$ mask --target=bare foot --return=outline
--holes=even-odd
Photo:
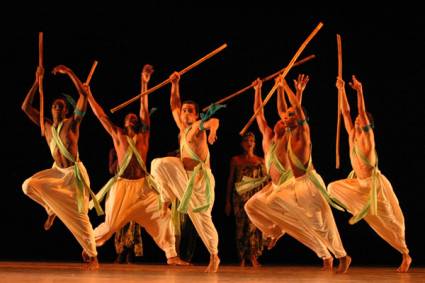
[[[53,224],[54,221],[56,217],[56,215],[54,214],[50,215],[48,215],[48,217],[45,222],[44,224],[44,228],[46,231],[50,229]]]
[[[83,262],[89,263],[88,262],[90,261],[90,257],[85,251],[84,249],[82,252],[82,256]]]
[[[186,266],[191,265],[190,263],[185,261],[181,259],[177,256],[173,257],[167,259],[167,264],[169,265],[182,266]]]
[[[97,258],[98,257],[90,257],[89,261],[86,264],[85,268],[88,270],[95,270],[99,269],[99,264]]]
[[[258,261],[256,256],[251,256],[251,263],[253,267],[260,267],[261,265]]]
[[[217,254],[212,254],[210,257],[210,261],[208,266],[205,272],[216,272],[218,271],[219,263],[220,265],[220,260]]]
[[[90,270],[95,270],[99,268],[99,262],[98,264],[97,256],[93,257],[91,257],[83,250],[82,252],[82,256],[83,260],[86,264],[84,266],[85,269]]]
[[[245,267],[245,259],[242,259],[240,263],[240,267]]]
[[[346,273],[348,270],[351,263],[351,257],[347,255],[348,256],[343,257],[339,259],[339,265],[337,270],[336,273]]]
[[[330,258],[323,258],[323,265],[321,269],[323,271],[332,271],[333,269],[333,257],[328,257]]]
[[[270,250],[276,245],[278,238],[271,238],[267,247],[268,250]]]
[[[397,270],[397,272],[403,273],[408,272],[410,265],[412,261],[412,259],[409,254],[403,254],[403,258],[402,262],[400,266]]]

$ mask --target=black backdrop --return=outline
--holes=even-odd
[[[37,127],[32,124],[19,108],[34,79],[37,62],[38,31],[44,31],[45,45],[45,94],[48,106],[54,96],[62,92],[75,93],[68,77],[51,75],[52,68],[59,64],[67,65],[85,79],[94,60],[100,61],[91,83],[93,93],[107,110],[136,95],[139,90],[141,69],[147,62],[155,68],[150,87],[160,83],[175,70],[180,70],[226,42],[228,47],[181,78],[181,94],[183,98],[197,100],[202,107],[248,85],[258,76],[263,77],[284,67],[310,32],[322,21],[324,25],[299,58],[314,54],[317,58],[291,71],[287,78],[291,80],[300,72],[311,75],[303,103],[309,112],[313,146],[313,162],[326,183],[346,176],[350,169],[347,151],[347,137],[343,131],[341,137],[341,169],[335,169],[336,91],[337,60],[336,33],[342,34],[344,79],[348,82],[354,73],[363,84],[368,110],[374,114],[376,142],[381,171],[391,180],[406,219],[406,237],[415,265],[424,264],[423,224],[424,208],[422,161],[424,157],[423,119],[425,25],[418,8],[410,5],[373,8],[357,2],[356,6],[327,6],[261,2],[233,5],[207,1],[197,4],[181,1],[167,3],[139,3],[140,7],[104,4],[94,7],[79,6],[75,3],[58,6],[16,7],[3,10],[1,23],[2,35],[2,108],[0,115],[4,129],[1,149],[3,186],[1,211],[2,219],[0,260],[79,260],[81,249],[76,241],[60,221],[56,222],[50,231],[45,232],[42,227],[46,214],[42,208],[22,193],[21,183],[37,171],[50,167],[52,162],[48,148]],[[232,100],[216,115],[221,121],[217,143],[210,147],[212,167],[216,180],[216,199],[212,215],[220,236],[220,255],[224,263],[237,263],[234,239],[234,219],[224,215],[225,188],[230,158],[239,152],[239,131],[252,116],[252,90]],[[353,256],[353,264],[373,264],[396,265],[401,261],[398,252],[381,239],[363,222],[354,226],[348,225],[349,215],[333,210],[346,251]],[[108,180],[107,157],[113,142],[89,110],[81,126],[80,155],[88,170],[93,188],[96,192]],[[150,95],[150,106],[159,108],[153,116],[149,161],[177,148],[177,131],[169,111],[169,85]],[[261,262],[271,264],[311,264],[320,262],[313,253],[287,235],[280,240],[275,249],[264,253]],[[144,232],[145,262],[164,262],[164,255]],[[112,239],[98,251],[102,262],[112,261],[114,257]],[[199,241],[194,262],[206,262],[209,254]],[[124,112],[137,110],[137,102],[110,116],[117,123],[121,123]],[[267,118],[272,125],[277,119],[273,98],[266,108]],[[95,227],[102,219],[91,210],[90,217]],[[354,114],[356,109],[353,92],[347,87]],[[266,82],[264,96],[273,85]],[[255,123],[250,128],[260,138]],[[256,153],[262,154],[259,141]]]

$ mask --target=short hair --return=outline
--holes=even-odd
[[[256,138],[254,133],[250,131],[246,132],[241,138],[241,141],[247,140],[249,137],[253,137],[254,141],[255,141]]]
[[[189,104],[194,105],[196,112],[196,114],[199,114],[199,104],[196,102],[192,100],[186,100],[184,101],[183,101],[181,105],[183,106],[185,104]]]

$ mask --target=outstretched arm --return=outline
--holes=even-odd
[[[338,90],[338,96],[341,98],[340,103],[342,104],[337,107],[341,107],[341,110],[343,117],[345,128],[348,133],[350,133],[353,127],[352,119],[351,116],[350,112],[350,108],[346,94],[345,89],[345,83],[341,78],[337,77],[337,79],[336,86]]]
[[[148,103],[148,95],[143,95],[145,96],[141,96],[140,114],[139,115],[142,123],[148,127],[150,126],[149,106]],[[148,64],[146,64],[143,68],[143,70],[141,74],[141,93],[147,91],[148,87],[148,83],[153,72],[154,71],[152,66]]]
[[[180,93],[180,88],[179,84],[180,78],[180,74],[177,72],[175,72],[170,76],[170,80],[172,85],[171,87],[170,104],[173,117],[180,131],[184,131],[184,127],[180,119],[181,104]]]
[[[40,117],[39,110],[33,107],[32,103],[33,101],[34,96],[38,88],[39,82],[43,79],[44,73],[44,69],[40,67],[37,67],[37,69],[35,79],[33,84],[31,88],[28,92],[21,106],[22,111],[29,117],[31,121],[35,123],[36,125],[40,126]]]
[[[97,102],[92,94],[90,87],[86,85],[84,86],[87,92],[88,101],[90,106],[93,111],[93,112],[108,133],[114,138],[117,133],[118,129],[110,120],[102,108]]]
[[[55,75],[59,73],[68,75],[77,89],[77,90],[79,94],[79,98],[77,102],[75,107],[73,119],[76,121],[81,121],[87,109],[87,92],[83,85],[83,84],[73,71],[69,68],[63,65],[58,65],[52,71]]]

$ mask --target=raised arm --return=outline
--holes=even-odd
[[[357,100],[358,112],[360,120],[363,126],[369,125],[370,123],[369,118],[368,120],[365,104],[361,82],[357,80],[355,76],[353,74],[352,78],[352,82],[348,83],[357,93]]]
[[[145,96],[141,96],[140,114],[139,115],[142,123],[148,127],[150,126],[149,106],[148,103],[148,95],[143,95]],[[146,64],[143,68],[141,75],[141,93],[145,92],[148,88],[148,83],[153,72],[154,71],[152,66],[148,64]]]
[[[180,82],[180,75],[178,72],[174,72],[170,77],[171,85],[170,104],[173,117],[180,131],[184,131],[184,127],[180,119],[181,104],[180,91],[179,80]]]
[[[338,90],[338,96],[340,97],[340,101],[341,105],[338,106],[341,107],[341,112],[343,117],[345,128],[348,133],[350,133],[353,127],[352,119],[351,116],[350,112],[350,108],[346,94],[345,87],[345,83],[341,78],[337,77],[336,86]]]
[[[73,119],[78,122],[81,121],[87,109],[87,92],[83,85],[83,84],[73,71],[69,68],[63,65],[58,65],[53,69],[52,73],[56,75],[57,74],[59,73],[68,75],[76,88],[79,94],[79,97],[75,107],[74,112]]]
[[[37,67],[37,69],[35,79],[33,84],[31,88],[28,92],[21,106],[22,111],[29,117],[31,121],[35,123],[36,125],[40,126],[40,117],[39,110],[33,107],[32,102],[33,104],[33,99],[36,92],[37,91],[39,82],[43,79],[44,73],[44,69],[40,67]]]
[[[284,82],[284,81],[281,76],[277,76],[275,80],[275,83],[278,83],[277,94],[277,110],[280,118],[281,117],[282,118],[284,113],[287,111],[287,105],[285,97]]]
[[[256,120],[260,131],[262,133],[263,137],[268,136],[270,135],[272,131],[268,125],[264,114],[264,109],[261,109],[256,116]],[[260,108],[263,102],[262,99],[262,82],[258,77],[252,84],[254,88],[255,92],[254,103],[254,113],[255,113],[259,107]]]
[[[94,97],[89,86],[85,84],[85,87],[87,91],[89,104],[93,112],[107,132],[114,138],[116,135],[118,131],[118,127],[111,122],[111,121],[102,108],[97,102]]]
[[[301,101],[298,94],[302,94],[309,80],[309,79],[308,75],[300,74],[299,73],[298,77],[294,82],[297,94],[295,96],[292,92],[288,92],[288,97],[291,105],[295,110],[299,118],[298,123],[305,125],[306,119],[306,117],[301,105]]]

